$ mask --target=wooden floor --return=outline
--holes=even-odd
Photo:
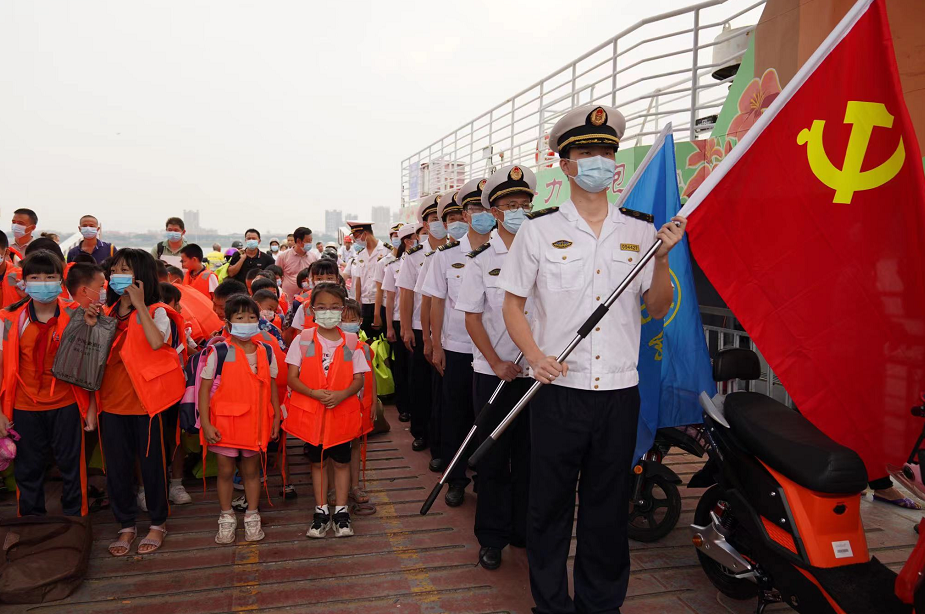
[[[398,612],[402,614],[452,612],[529,612],[532,605],[525,551],[506,548],[503,567],[493,573],[476,566],[478,546],[472,532],[475,498],[469,491],[464,506],[449,510],[440,498],[426,518],[418,510],[438,477],[426,469],[430,454],[411,452],[408,426],[399,422],[393,408],[387,410],[393,431],[370,439],[367,487],[378,509],[376,515],[354,518],[355,537],[342,539],[306,540],[313,502],[307,461],[298,444],[290,444],[291,470],[300,497],[291,503],[278,501],[279,478],[269,478],[274,506],[261,506],[266,539],[256,544],[243,541],[243,522],[239,519],[238,543],[229,547],[214,544],[218,507],[212,482],[204,495],[201,482],[187,482],[194,503],[172,507],[164,549],[152,555],[112,558],[105,549],[118,529],[109,510],[94,515],[95,542],[88,579],[68,600],[32,606],[4,606],[0,611],[51,614],[107,613],[198,614],[229,612]],[[700,570],[687,530],[700,491],[684,489],[684,509],[677,529],[655,544],[631,543],[632,574],[624,614],[744,614],[754,612],[754,603],[735,602],[717,594]],[[911,527],[920,514],[865,501],[862,509],[872,554],[897,569],[907,557],[916,538]],[[679,454],[668,456],[667,463],[686,480],[699,467],[699,459]],[[6,494],[0,502],[0,516],[15,515],[14,495]],[[768,611],[790,611],[780,606]],[[147,523],[138,523],[143,535]]]

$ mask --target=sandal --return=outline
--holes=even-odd
[[[368,494],[362,489],[358,486],[354,486],[349,492],[349,498],[353,500],[356,503],[361,504],[365,504],[369,502],[370,498]]]
[[[895,499],[889,499],[879,495],[873,494],[873,500],[897,506],[905,509],[918,510],[924,509],[921,505],[909,498],[902,497]]]
[[[163,545],[167,530],[163,525],[159,526],[151,525],[148,531],[157,531],[162,534],[160,541],[147,537],[140,542],[136,553],[140,555],[150,554],[158,550]],[[154,546],[150,549],[143,552],[141,549],[145,546]]]
[[[127,555],[130,551],[137,534],[136,527],[122,529],[118,532],[119,538],[111,543],[108,548],[110,554],[115,557],[121,557]],[[131,540],[127,541],[121,539],[121,534],[127,534],[131,534]],[[117,552],[113,551],[118,549],[125,551]]]

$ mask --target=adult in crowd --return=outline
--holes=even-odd
[[[324,247],[323,243],[320,241],[315,243],[315,248],[319,255],[324,252]]]
[[[302,291],[296,283],[299,272],[307,268],[320,257],[318,253],[311,249],[312,241],[312,230],[306,227],[299,227],[290,235],[294,241],[291,249],[283,253],[277,258],[276,263],[283,271],[282,290],[289,298],[294,297]]]
[[[339,261],[342,266],[347,264],[348,261],[354,256],[353,247],[353,237],[347,234],[344,238],[344,243],[338,251],[338,255]]]
[[[48,238],[56,243],[60,243],[60,238],[58,234],[53,232],[44,231],[40,233],[40,237],[44,238]]]
[[[287,250],[293,248],[295,243],[295,239],[294,234],[289,234],[288,236],[287,234],[286,248]]]
[[[275,238],[269,242],[270,250],[270,254],[274,260],[278,259],[280,252],[280,241]]]
[[[246,282],[248,272],[253,269],[263,269],[276,263],[270,254],[260,250],[259,245],[261,241],[261,236],[258,230],[251,228],[246,231],[244,237],[244,249],[235,253],[229,262],[228,276],[242,283]]]
[[[99,238],[101,227],[98,220],[95,216],[87,214],[80,218],[78,228],[83,238],[79,243],[68,251],[67,258],[67,262],[73,262],[77,255],[82,252],[91,255],[97,264],[101,264],[105,260],[113,256],[116,250],[113,244],[103,241]]]
[[[220,243],[214,243],[212,247],[212,251],[208,253],[205,257],[208,262],[208,266],[214,270],[224,262],[224,257]]]
[[[33,210],[25,208],[21,208],[14,211],[12,218],[11,230],[14,240],[10,247],[15,252],[22,256],[30,243],[35,240],[33,234],[36,229],[38,220],[37,214]]]
[[[157,259],[162,259],[163,256],[169,256],[176,259],[176,262],[179,262],[180,253],[183,247],[187,245],[187,241],[184,238],[185,232],[185,225],[182,219],[178,217],[171,217],[166,220],[165,229],[165,239],[157,244],[151,251],[152,255]]]

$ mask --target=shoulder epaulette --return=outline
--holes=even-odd
[[[425,255],[425,257],[429,257],[436,253],[437,252],[436,248],[435,250],[428,252]]]
[[[537,211],[533,211],[527,214],[526,217],[532,220],[555,212],[559,210],[559,207],[550,207]]]
[[[654,223],[654,218],[651,214],[647,214],[623,207],[618,210],[623,214],[636,219],[650,223]]]
[[[460,244],[459,242],[455,242],[449,243],[449,242],[437,248],[437,250],[441,251],[445,251],[459,246]]]
[[[474,250],[467,254],[467,257],[474,258],[485,251],[490,247],[490,242],[486,242],[486,243]]]
[[[423,249],[423,245],[419,245],[407,250],[406,254],[412,254]]]

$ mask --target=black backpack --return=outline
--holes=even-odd
[[[2,547],[0,558],[0,603],[13,604],[38,603],[63,599],[70,595],[82,582],[87,572],[92,540],[92,531],[89,517],[46,516],[28,516],[0,521],[0,543]]]

